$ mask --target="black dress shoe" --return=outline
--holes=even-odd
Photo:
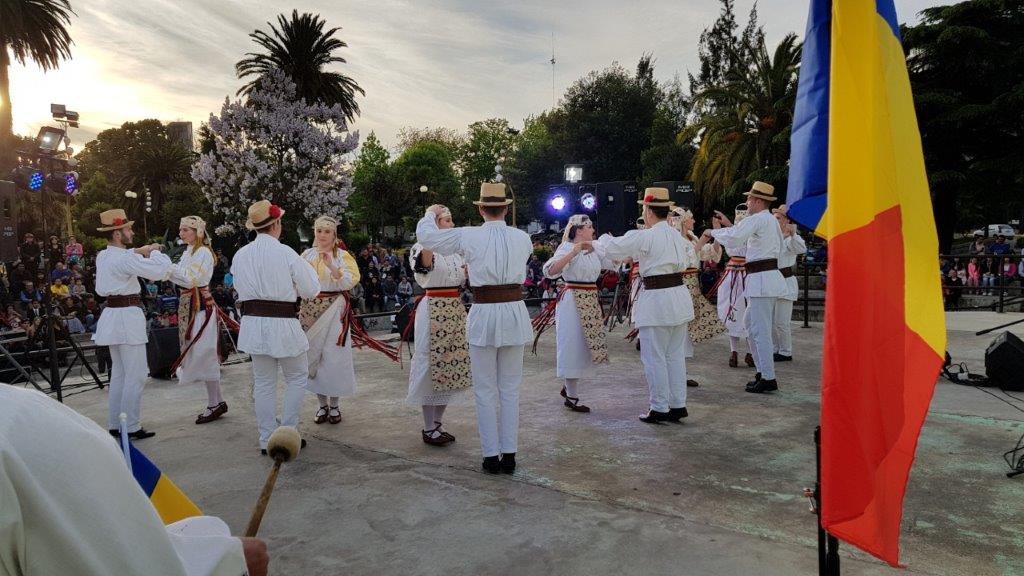
[[[639,417],[640,421],[651,424],[659,424],[669,420],[669,412],[661,412],[650,410],[647,414]]]
[[[753,381],[749,381],[746,385],[747,389],[748,388],[754,385],[762,380],[762,377],[760,372],[755,373],[755,378]]]
[[[120,434],[119,430],[113,429],[111,429],[107,431],[109,432],[111,436],[115,437],[119,437],[121,435]]]
[[[686,407],[679,408],[670,408],[668,415],[667,421],[674,422],[679,422],[683,418],[688,417],[688,412]]]
[[[261,449],[260,451],[261,455],[266,456],[268,454],[266,449]]]
[[[788,356],[777,353],[774,353],[773,357],[775,362],[788,362],[793,360],[793,356]]]
[[[687,387],[699,387],[699,383],[697,381],[690,379],[688,379],[686,383]]]
[[[757,381],[749,383],[746,387],[746,392],[757,393],[761,393],[770,392],[778,390],[778,385],[776,379],[767,380],[761,379]]]
[[[138,440],[149,438],[155,436],[157,433],[150,431],[141,428],[134,432],[128,434],[129,438],[133,439]]]
[[[515,453],[502,453],[500,463],[501,471],[506,474],[513,474],[515,470],[516,466]]]
[[[307,442],[305,438],[302,438],[300,442],[300,449],[302,449],[306,448],[307,444]]]
[[[493,474],[497,474],[501,472],[501,463],[498,456],[490,456],[484,458],[482,464],[482,468],[485,472]]]

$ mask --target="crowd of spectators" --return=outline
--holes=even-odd
[[[992,240],[987,240],[982,234],[976,234],[968,250],[968,257],[940,258],[940,271],[943,287],[943,293],[946,309],[955,310],[960,309],[962,296],[966,294],[990,296],[999,294],[1001,288],[1010,288],[1024,286],[1024,249],[1014,248],[1005,236],[998,235]]]

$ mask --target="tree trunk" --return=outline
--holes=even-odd
[[[12,108],[10,96],[10,81],[9,74],[10,60],[5,40],[0,37],[0,141],[5,141],[13,138],[13,121]]]

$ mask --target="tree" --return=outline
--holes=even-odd
[[[496,166],[511,159],[520,132],[510,127],[507,120],[494,118],[469,124],[467,136],[457,150],[457,166],[463,194],[468,198],[475,198],[482,182],[494,181]]]
[[[324,214],[340,218],[351,192],[351,167],[348,156],[357,147],[358,135],[347,130],[345,109],[339,104],[329,106],[296,98],[295,84],[281,72],[270,70],[249,96],[248,105],[226,99],[219,117],[211,114],[209,124],[214,141],[214,151],[201,155],[192,169],[192,175],[210,202],[214,214],[225,222],[216,229],[220,236],[238,231],[246,217],[247,206],[258,200],[267,198],[285,209],[292,223],[304,218],[307,223]]]
[[[954,232],[964,226],[978,226],[1019,217],[1022,209],[1021,190],[1024,180],[1024,53],[1021,39],[1024,35],[1024,10],[1019,0],[974,0],[953,5],[924,9],[919,25],[903,27],[902,32],[930,187],[934,197],[934,206],[941,252],[949,253]]]
[[[455,220],[464,222],[469,218],[468,204],[462,193],[458,178],[453,168],[453,157],[446,147],[436,142],[425,141],[416,144],[406,150],[395,161],[392,166],[395,177],[396,188],[393,192],[395,196],[407,199],[401,215],[416,217],[421,216],[426,207],[437,202],[449,207]],[[420,187],[425,185],[428,189],[425,195],[420,192]]]
[[[309,13],[300,14],[294,9],[290,20],[283,14],[278,15],[278,27],[268,22],[272,35],[258,29],[249,36],[264,49],[266,53],[247,53],[245,58],[236,64],[236,73],[240,79],[255,77],[238,91],[239,96],[250,96],[257,88],[260,82],[273,70],[280,70],[295,83],[296,95],[310,103],[320,103],[330,106],[339,105],[350,122],[361,112],[355,94],[365,95],[365,91],[352,78],[337,72],[324,71],[325,67],[335,63],[344,64],[346,59],[333,55],[335,51],[348,46],[345,42],[335,37],[340,27],[324,31],[325,22],[320,16]]]
[[[440,144],[454,155],[463,144],[466,139],[456,130],[442,127],[428,128],[403,127],[398,132],[398,151],[401,153],[417,144],[424,142],[432,142]]]
[[[721,0],[722,8],[719,16],[711,27],[705,29],[700,36],[698,47],[698,56],[700,63],[700,69],[697,75],[689,74],[690,94],[696,94],[711,87],[721,85],[726,79],[727,74],[735,67],[742,64],[750,56],[746,52],[746,47],[755,47],[763,38],[763,29],[759,26],[756,2],[751,10],[746,27],[740,35],[735,34],[739,26],[736,20],[734,9],[734,0]]]
[[[5,0],[0,3],[0,144],[13,137],[13,121],[10,88],[9,69],[12,58],[22,65],[31,60],[46,72],[58,68],[61,61],[71,57],[71,46],[73,42],[67,30],[73,12],[68,0]]]
[[[703,110],[679,136],[680,143],[699,142],[690,174],[697,196],[705,207],[737,198],[742,189],[756,179],[775,184],[777,194],[784,195],[784,187],[788,177],[789,139],[797,86],[797,75],[801,52],[801,45],[794,34],[788,34],[770,55],[762,37],[756,46],[744,48],[747,60],[739,53],[731,52],[737,64],[727,73],[723,84],[709,87],[694,96],[695,106]]]
[[[375,238],[379,238],[384,226],[400,224],[402,211],[408,205],[409,193],[395,186],[395,179],[389,162],[390,154],[380,143],[373,131],[363,143],[354,167],[353,178],[353,192],[350,198],[349,216],[354,220],[365,224]]]
[[[642,152],[641,159],[643,174],[640,182],[641,188],[649,186],[658,181],[687,179],[693,156],[693,146],[688,143],[681,143],[677,141],[676,135],[685,128],[690,105],[689,99],[684,95],[680,81],[676,78],[671,82],[663,86],[664,96],[659,103],[652,126],[650,147]]]
[[[533,219],[542,219],[545,213],[545,205],[548,193],[548,186],[562,182],[565,159],[561,151],[557,148],[549,127],[552,123],[548,118],[557,112],[552,111],[525,120],[523,129],[519,135],[508,166],[504,171],[509,184],[515,188],[516,196],[517,216],[521,222]]]

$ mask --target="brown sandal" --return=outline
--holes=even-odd
[[[328,412],[329,410],[327,406],[320,406],[314,417],[314,423],[318,424],[322,424],[328,420]]]
[[[748,367],[755,367],[756,364],[751,353],[747,353],[745,357],[744,361]]]
[[[575,398],[567,396],[566,389],[563,387],[560,394],[564,399],[564,405],[574,412],[587,413],[591,411],[589,407],[579,404],[579,398]]]
[[[198,425],[208,423],[218,419],[229,410],[226,402],[221,402],[213,407],[208,407],[209,414],[204,413],[199,415],[196,419],[195,423]]]
[[[439,423],[436,427],[430,430],[422,430],[422,438],[424,443],[434,446],[444,446],[453,441],[453,436],[451,440],[442,432],[438,432],[441,426]],[[440,434],[436,437],[432,436],[436,432]]]
[[[738,356],[737,352],[733,351],[730,355],[728,363],[729,367],[735,368],[738,367]]]
[[[455,437],[451,434],[446,431],[440,431],[441,437],[448,439],[449,442],[455,442]],[[441,427],[442,423],[438,421],[434,421],[438,429]]]
[[[342,420],[342,416],[339,407],[333,406],[329,408],[327,420],[332,424],[339,424]]]

